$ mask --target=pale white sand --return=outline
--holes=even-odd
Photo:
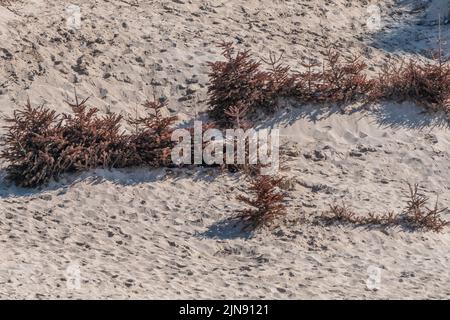
[[[284,107],[265,125],[279,126],[288,151],[288,169],[281,172],[291,182],[287,186],[289,215],[281,226],[271,231],[265,230],[250,238],[223,221],[242,206],[234,199],[245,187],[243,176],[226,174],[210,169],[168,170],[131,169],[110,171],[100,170],[67,176],[40,189],[19,189],[2,181],[0,185],[0,298],[273,298],[277,299],[320,298],[346,299],[351,298],[448,298],[450,294],[450,229],[441,234],[416,232],[399,229],[371,229],[318,225],[312,220],[337,199],[345,199],[360,213],[402,209],[407,191],[406,181],[421,183],[432,200],[438,192],[441,206],[450,206],[450,130],[443,119],[420,114],[421,110],[408,104],[386,104],[365,110],[353,105],[343,112],[337,108],[292,107],[292,102],[283,102]],[[242,45],[263,56],[270,50],[285,50],[287,63],[295,67],[298,53],[315,47],[322,31],[349,53],[362,53],[380,63],[401,53],[407,55],[432,43],[437,28],[419,26],[408,20],[415,16],[412,3],[397,8],[391,1],[382,1],[383,22],[390,25],[376,36],[363,28],[366,6],[359,1],[338,1],[328,5],[321,1],[290,1],[274,4],[270,1],[226,1],[223,5],[184,0],[173,2],[155,1],[132,7],[117,1],[79,1],[83,14],[82,29],[69,35],[63,19],[66,2],[20,1],[9,7],[18,14],[0,7],[0,49],[0,85],[0,113],[7,115],[28,96],[36,103],[45,103],[61,111],[70,111],[61,101],[77,87],[78,93],[92,95],[91,104],[118,112],[128,112],[154,92],[168,97],[170,108],[191,117],[205,108],[207,61],[217,60],[219,50],[211,46],[212,41],[239,37]],[[74,269],[80,275],[81,285],[67,286]],[[371,271],[380,271],[380,281],[372,291]],[[71,69],[82,55],[78,70],[88,70],[89,77]],[[364,50],[364,44],[371,44],[370,50]]]

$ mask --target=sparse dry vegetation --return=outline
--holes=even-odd
[[[392,227],[399,226],[414,230],[419,230],[440,232],[450,223],[442,218],[442,215],[448,208],[439,208],[437,199],[434,207],[431,209],[427,207],[429,198],[419,193],[419,185],[414,185],[408,184],[409,190],[409,195],[405,210],[401,214],[397,214],[391,211],[386,213],[380,214],[369,213],[369,216],[358,216],[345,202],[341,205],[334,204],[330,205],[329,211],[321,215],[320,219],[324,221],[344,223],[360,226],[377,226]]]
[[[325,221],[332,222],[346,223],[360,226],[367,225],[392,226],[397,224],[399,217],[393,212],[389,212],[381,214],[369,213],[368,216],[359,216],[352,210],[348,204],[342,202],[342,205],[334,204],[330,205],[329,211],[321,215],[321,219]]]
[[[322,64],[307,61],[306,57],[300,64],[305,71],[297,73],[290,72],[290,68],[282,64],[282,56],[277,58],[272,53],[268,60],[257,61],[249,51],[236,52],[231,43],[221,44],[226,61],[211,62],[210,83],[208,88],[210,111],[210,116],[221,124],[227,126],[232,124],[231,120],[226,113],[231,107],[244,106],[247,110],[247,118],[257,109],[267,112],[273,112],[276,107],[277,99],[283,97],[292,97],[303,103],[321,104],[330,103],[342,104],[358,100],[369,101],[373,102],[387,99],[400,101],[409,100],[424,106],[430,111],[444,111],[450,116],[450,65],[449,58],[440,50],[434,56],[434,61],[424,63],[414,60],[399,65],[392,63],[385,66],[379,76],[374,79],[368,79],[365,73],[367,69],[366,64],[360,61],[361,57],[345,58],[335,49],[328,47]],[[264,63],[268,68],[263,68]]]
[[[398,65],[390,64],[385,67],[378,78],[374,81],[374,85],[373,89],[370,93],[371,98],[375,100],[382,99],[388,99],[400,101],[408,100],[424,106],[431,111],[437,111],[441,110],[445,112],[450,116],[450,67],[447,60],[438,59],[437,63],[422,63],[412,60]]]
[[[416,183],[415,186],[409,185],[409,199],[405,211],[405,222],[410,226],[415,229],[419,229],[430,230],[437,232],[442,231],[442,229],[450,223],[442,218],[442,214],[449,208],[438,208],[438,198],[433,208],[426,207],[429,200],[429,198],[419,193],[419,187]]]
[[[390,63],[384,66],[378,77],[374,81],[373,87],[369,94],[371,100],[388,99],[402,101],[412,101],[423,106],[430,111],[444,111],[450,118],[450,57],[449,53],[445,53],[443,47],[443,41],[439,32],[439,38],[437,44],[437,50],[431,52],[432,62],[421,62],[411,59],[409,61],[396,64]]]
[[[233,107],[245,107],[249,116],[257,109],[271,112],[275,110],[277,99],[283,97],[294,97],[305,103],[342,103],[351,101],[368,92],[371,86],[371,82],[367,80],[363,72],[367,66],[359,61],[359,56],[352,59],[344,59],[339,52],[333,49],[328,49],[327,54],[322,66],[314,63],[301,63],[307,71],[295,74],[290,72],[290,68],[282,63],[282,55],[278,57],[271,53],[269,59],[259,62],[247,51],[240,51],[236,53],[232,43],[222,43],[223,53],[226,60],[210,63],[211,70],[210,75],[210,84],[208,88],[210,111],[211,117],[224,125],[230,125],[230,120],[225,113]],[[262,68],[263,63],[268,66],[267,71]]]
[[[252,57],[249,51],[240,51],[236,53],[232,43],[223,43],[219,46],[223,49],[223,55],[227,61],[221,61],[210,63],[210,83],[208,89],[209,96],[210,114],[214,120],[222,124],[230,123],[226,113],[231,107],[241,106],[251,111],[266,106],[271,95],[268,91],[268,82],[270,78],[268,73],[261,70],[261,63],[255,61]]]
[[[136,131],[131,134],[126,134],[121,128],[122,116],[112,113],[99,116],[97,108],[88,108],[86,104],[88,99],[80,101],[75,94],[75,102],[69,104],[72,108],[74,114],[59,114],[42,106],[33,108],[29,101],[24,109],[15,111],[12,117],[6,119],[7,124],[7,132],[2,142],[3,148],[0,157],[6,160],[9,164],[6,170],[8,179],[23,187],[34,187],[47,182],[52,178],[57,179],[61,173],[87,170],[98,167],[107,168],[117,168],[140,165],[159,166],[167,164],[171,146],[171,126],[176,119],[172,117],[162,117],[161,112],[163,105],[155,102],[148,102],[143,106],[149,111],[145,117],[129,120],[131,124],[135,125]]]
[[[311,63],[301,65],[307,70],[298,74],[296,78],[296,84],[292,95],[305,103],[316,103],[320,104],[327,103],[337,103],[341,104],[353,101],[365,95],[371,89],[372,83],[368,80],[364,72],[366,69],[366,65],[360,61],[360,57],[345,58],[336,50],[332,48],[328,48],[322,65]]]
[[[166,166],[170,164],[170,152],[174,144],[171,139],[173,131],[173,126],[178,117],[174,116],[164,116],[162,111],[166,103],[152,101],[148,101],[143,105],[147,112],[146,116],[127,120],[135,129],[133,133],[128,137],[129,141],[130,162],[126,165],[132,165],[136,166],[143,165],[148,165],[153,167]]]
[[[272,224],[276,219],[286,214],[286,208],[283,202],[285,195],[278,189],[283,179],[264,175],[258,175],[253,178],[248,190],[252,197],[249,197],[241,195],[237,197],[238,200],[252,207],[239,211],[237,217],[244,223],[243,231],[252,231],[258,228]]]

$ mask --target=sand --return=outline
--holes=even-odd
[[[292,101],[282,101],[279,112],[260,125],[280,128],[287,156],[287,168],[279,172],[290,181],[286,185],[288,216],[278,227],[251,235],[242,232],[225,220],[243,207],[235,198],[245,190],[245,176],[207,168],[98,170],[68,175],[41,188],[25,189],[12,186],[2,178],[0,185],[0,297],[12,299],[86,298],[103,299],[249,299],[448,299],[450,295],[450,232],[448,228],[440,234],[396,228],[366,228],[316,223],[314,219],[336,201],[347,201],[361,214],[391,210],[400,211],[404,208],[408,182],[421,184],[433,202],[439,193],[439,206],[450,207],[450,129],[444,117],[423,114],[421,109],[410,104],[385,103],[368,107],[350,105],[345,108],[301,106]],[[287,63],[295,70],[301,53],[318,51],[313,57],[320,57],[323,50],[318,43],[328,41],[337,43],[346,54],[362,54],[364,59],[373,61],[373,74],[386,60],[414,56],[425,59],[426,49],[435,43],[438,27],[416,23],[421,15],[418,1],[380,1],[382,29],[367,29],[366,11],[371,1],[282,1],[228,1],[221,3],[192,0],[138,2],[137,7],[118,1],[77,1],[81,14],[81,29],[68,31],[65,1],[35,1],[12,2],[7,8],[0,6],[0,114],[8,115],[28,98],[35,104],[44,104],[59,111],[70,111],[63,101],[70,98],[75,88],[81,96],[91,95],[90,104],[106,111],[131,112],[149,96],[167,98],[171,112],[190,120],[206,109],[207,62],[220,59],[220,51],[212,44],[220,40],[230,40],[262,57],[271,51],[284,54]],[[450,34],[446,25],[440,29],[444,36]]]

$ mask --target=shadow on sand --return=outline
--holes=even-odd
[[[48,184],[35,188],[28,188],[18,187],[6,179],[6,173],[4,169],[0,170],[0,198],[9,198],[40,195],[46,192],[58,190],[58,194],[64,194],[70,187],[79,183],[83,183],[91,185],[97,185],[106,181],[121,186],[130,186],[161,181],[165,179],[170,178],[175,181],[186,179],[193,182],[201,181],[212,182],[223,173],[218,169],[212,168],[196,167],[192,166],[187,168],[160,168],[156,169],[143,167],[139,168],[111,169],[95,169],[84,172],[70,173],[63,174],[57,181],[52,180]]]
[[[247,239],[251,238],[251,232],[242,231],[243,225],[239,219],[235,218],[226,218],[215,223],[208,227],[206,231],[201,233],[197,233],[196,236],[201,238],[218,239],[223,240],[240,238]]]
[[[439,128],[450,128],[450,119],[448,115],[443,112],[438,112],[432,113],[410,102],[399,103],[391,102],[383,102],[379,103],[360,105],[352,105],[339,107],[335,106],[318,106],[314,105],[300,106],[293,104],[289,107],[284,108],[271,117],[271,119],[264,121],[263,127],[275,127],[279,125],[291,125],[300,120],[305,120],[313,124],[317,124],[326,119],[334,115],[350,116],[358,114],[362,117],[370,117],[374,125],[383,128],[419,130]]]

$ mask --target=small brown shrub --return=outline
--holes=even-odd
[[[297,75],[295,88],[291,93],[301,101],[307,103],[315,103],[319,104],[328,103],[346,103],[357,100],[365,95],[371,89],[372,83],[368,80],[364,73],[367,65],[359,61],[360,57],[347,58],[343,58],[339,52],[331,48],[328,48],[320,70],[318,63],[300,63],[307,70]]]
[[[278,98],[282,97],[291,96],[297,86],[298,76],[290,72],[290,67],[283,63],[283,53],[278,58],[274,53],[270,53],[268,60],[261,59],[268,66],[267,77],[267,82],[266,86],[267,90],[267,96],[266,101],[269,108],[268,111],[273,111],[273,107],[276,103]]]
[[[362,224],[368,224],[386,226],[394,225],[398,222],[399,216],[395,212],[391,211],[388,212],[379,214],[374,213],[370,213],[367,215],[369,216],[362,219]]]
[[[210,111],[210,116],[221,124],[229,126],[231,122],[226,112],[235,107],[247,108],[247,115],[258,109],[268,112],[273,112],[279,97],[295,97],[305,103],[343,103],[355,100],[369,91],[372,83],[366,79],[364,72],[366,68],[365,63],[359,62],[359,58],[343,59],[340,53],[329,48],[321,70],[318,64],[301,64],[308,70],[296,74],[290,73],[290,68],[282,63],[282,54],[277,58],[274,54],[270,54],[268,60],[261,60],[268,66],[267,71],[263,69],[261,63],[256,61],[248,51],[235,53],[232,43],[223,43],[221,47],[226,61],[222,61],[211,63],[210,84],[208,88]]]
[[[441,214],[447,210],[447,208],[438,209],[438,199],[432,209],[431,209],[426,206],[427,201],[428,203],[429,198],[423,195],[419,194],[419,186],[416,184],[413,186],[409,184],[409,189],[410,193],[409,198],[405,211],[405,220],[408,225],[415,229],[421,229],[434,231],[439,233],[446,226],[450,223],[441,218]]]
[[[356,57],[344,59],[338,51],[329,48],[324,61],[323,70],[319,78],[319,82],[316,86],[317,90],[314,94],[315,98],[311,101],[314,103],[348,103],[364,96],[371,89],[371,84],[367,79],[364,73],[366,69],[366,64],[359,61],[361,57]]]
[[[128,138],[120,128],[121,116],[112,113],[102,116],[98,115],[98,109],[94,108],[88,108],[86,104],[89,99],[85,99],[80,102],[75,93],[75,104],[67,102],[73,110],[73,114],[62,114],[62,120],[59,126],[63,138],[66,144],[66,148],[56,157],[68,165],[60,172],[69,171],[79,171],[92,169],[97,167],[108,168],[126,166],[127,158],[125,154],[128,143]]]
[[[332,222],[349,223],[354,224],[359,224],[359,219],[356,215],[350,208],[347,204],[343,203],[342,205],[332,204],[330,205],[329,212],[321,214],[321,218],[325,221]],[[331,215],[328,214],[331,213]]]
[[[63,161],[58,159],[60,154],[68,146],[63,138],[60,126],[61,121],[56,113],[42,106],[33,108],[28,100],[27,104],[23,110],[16,110],[11,118],[6,118],[7,126],[7,132],[2,141],[3,149],[1,153],[1,157],[10,163],[6,169],[7,177],[18,185],[27,187],[38,185],[56,176],[69,165]]]
[[[249,187],[249,191],[254,197],[240,196],[237,197],[238,200],[252,207],[248,209],[242,209],[236,217],[242,220],[244,224],[243,231],[251,231],[263,226],[269,225],[276,219],[286,214],[286,208],[283,202],[285,196],[278,189],[282,181],[282,178],[277,178],[261,175],[259,175],[254,178]]]
[[[238,163],[238,145],[243,141],[238,141],[238,137],[236,136],[231,140],[226,140],[226,145],[224,145],[224,159],[226,164],[224,165],[229,171],[234,172],[241,171],[251,175],[256,175],[259,171],[262,164],[255,163],[251,160],[258,160],[256,159],[251,159],[250,150],[250,138],[245,140],[244,149],[244,163]],[[247,118],[249,108],[245,105],[241,104],[239,105],[230,107],[225,113],[229,120],[230,126],[235,129],[240,130],[246,130],[251,128],[252,124]],[[234,149],[234,158],[233,163],[227,163],[226,158],[227,146]]]
[[[296,98],[305,103],[316,101],[318,95],[317,93],[319,89],[318,87],[322,80],[322,73],[319,67],[321,66],[317,63],[311,62],[301,62],[300,64],[305,70],[297,75],[295,85],[291,93]]]
[[[210,111],[210,116],[224,126],[228,126],[232,124],[226,113],[230,108],[244,106],[248,109],[247,117],[257,110],[274,112],[278,98],[293,97],[304,103],[320,104],[329,103],[343,104],[359,100],[378,101],[384,99],[391,99],[400,101],[409,100],[423,105],[430,111],[442,110],[450,116],[450,72],[449,57],[443,54],[442,48],[438,51],[433,62],[421,63],[415,60],[400,64],[387,64],[376,79],[368,79],[365,73],[367,68],[366,64],[360,61],[360,57],[344,58],[340,52],[329,46],[326,52],[322,65],[312,62],[299,64],[306,70],[295,74],[290,72],[290,68],[282,63],[282,55],[278,58],[271,53],[268,60],[261,60],[268,66],[265,71],[262,64],[252,57],[249,51],[235,53],[232,43],[225,43],[221,45],[226,61],[211,63],[210,84],[208,88]]]
[[[390,63],[385,66],[377,79],[375,79],[373,89],[369,95],[372,100],[387,99],[391,99],[399,101],[404,101],[408,100],[424,106],[431,111],[445,111],[450,117],[450,63],[449,58],[439,53],[433,62],[422,63],[412,60],[397,65]]]
[[[367,217],[362,216],[358,216],[347,204],[343,203],[342,205],[332,204],[330,207],[329,211],[321,215],[321,219],[330,222],[334,222],[347,223],[357,225],[382,225],[387,226],[396,224],[398,220],[398,216],[393,212],[388,212],[383,214],[369,213]]]
[[[233,128],[237,129],[241,128],[244,129],[248,129],[251,127],[251,123],[247,120],[247,118],[249,111],[249,106],[246,104],[238,103],[240,104],[234,106],[230,106],[224,113],[229,119],[228,121],[231,123]]]
[[[268,74],[260,70],[261,64],[253,59],[249,51],[240,51],[236,53],[231,43],[223,43],[219,46],[223,49],[223,55],[227,61],[222,61],[209,63],[211,70],[209,75],[210,79],[210,83],[208,87],[210,114],[212,118],[222,124],[228,123],[225,113],[229,108],[240,105],[248,107],[251,111],[255,108],[263,106],[268,97],[267,92],[267,88]]]
[[[409,183],[409,199],[405,211],[401,214],[396,214],[392,211],[382,214],[377,214],[369,213],[368,217],[358,216],[351,210],[349,206],[344,203],[341,205],[330,205],[329,211],[321,215],[319,219],[329,222],[335,222],[346,223],[361,226],[367,225],[391,227],[400,226],[415,230],[421,229],[427,231],[441,232],[450,222],[446,222],[440,215],[448,209],[446,208],[439,209],[437,201],[433,209],[429,209],[426,204],[430,198],[419,194],[419,187],[416,183],[413,188]]]

